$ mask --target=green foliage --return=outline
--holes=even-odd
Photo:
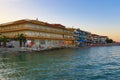
[[[8,42],[10,40],[7,36],[3,36],[0,38],[0,42]]]
[[[16,36],[16,40],[20,41],[24,41],[22,42],[26,41],[26,36],[22,33],[23,34],[19,34]]]
[[[18,40],[20,45],[20,47],[22,47],[22,43],[25,42],[26,42],[26,36],[22,33],[23,34],[18,34],[15,38],[15,40]]]
[[[6,43],[10,40],[7,36],[3,36],[0,38],[0,42],[3,42],[3,47],[6,47]]]
[[[1,43],[3,41],[1,37],[0,40]]]
[[[106,42],[109,43],[113,43],[113,40],[111,39],[106,39]]]

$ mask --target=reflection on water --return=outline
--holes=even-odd
[[[48,53],[48,51],[36,53],[19,53],[0,54],[0,79],[5,80],[119,80],[120,78],[120,47],[118,46],[114,47],[100,47],[94,48],[96,47],[90,48],[71,49],[66,49],[50,51]]]

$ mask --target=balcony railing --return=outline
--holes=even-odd
[[[60,32],[52,30],[45,29],[41,29],[31,28],[26,27],[22,28],[19,28],[6,30],[0,30],[1,33],[11,32],[22,31],[28,30],[29,31],[35,31],[39,32],[52,33],[57,34],[70,35],[72,36],[75,35],[67,32],[62,31],[64,32],[60,31]]]
[[[26,35],[26,38],[29,39],[43,39],[56,40],[72,40],[72,41],[76,39],[73,38],[63,38],[51,37],[41,36],[37,37],[39,36],[30,36]],[[7,36],[10,38],[14,38],[16,36]]]

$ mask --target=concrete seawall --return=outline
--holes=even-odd
[[[39,49],[41,48],[37,49],[35,48],[31,48],[25,47],[27,48],[23,47],[21,48],[0,48],[0,54],[3,53],[16,53],[21,52],[19,53],[29,52],[27,53],[31,52],[35,52],[46,51],[56,50],[60,49],[73,48],[71,49],[77,48],[81,48],[83,47],[63,47],[51,48]],[[96,45],[88,46],[84,46],[83,48],[86,47],[96,47],[109,46],[120,46],[120,45],[116,44],[108,44],[106,45]]]

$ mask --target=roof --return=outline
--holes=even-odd
[[[97,38],[99,37],[100,39],[100,35],[94,34],[92,34],[91,37],[96,37],[94,38],[98,37]]]
[[[85,31],[78,28],[79,29],[75,29],[78,30],[87,34],[91,34],[91,32]]]
[[[99,36],[102,38],[108,38],[108,36]]]
[[[64,29],[66,27],[60,24],[51,24],[49,23],[36,20],[24,19],[21,20],[19,20],[15,21],[2,24],[0,24],[0,27],[2,27],[6,26],[19,24],[26,23],[30,23],[44,26],[48,26],[58,28]]]
[[[53,26],[57,27],[61,27],[65,28],[66,27],[60,24],[50,24]]]
[[[96,34],[92,34],[92,36],[97,37],[104,38],[108,38],[108,36],[101,36]]]
[[[73,31],[76,29],[74,28],[66,28],[66,30],[74,32]]]

